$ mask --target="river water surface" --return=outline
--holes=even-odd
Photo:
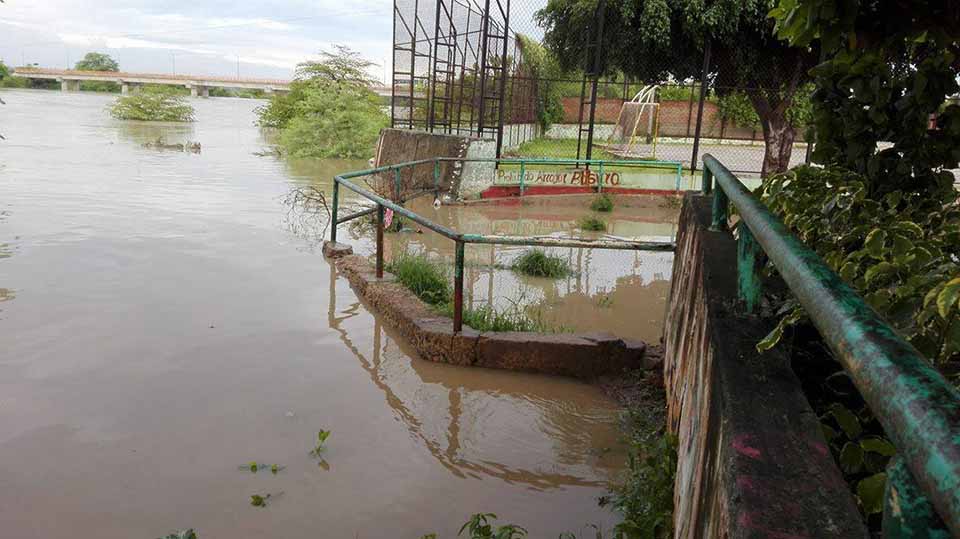
[[[185,126],[113,121],[104,109],[113,96],[38,91],[4,91],[0,114],[0,261],[0,536],[21,539],[158,537],[176,529],[195,528],[202,538],[417,537],[430,532],[452,538],[471,512],[491,512],[529,528],[532,537],[554,537],[567,530],[582,536],[590,523],[609,529],[617,518],[596,502],[625,464],[616,426],[617,406],[592,386],[562,378],[473,369],[424,362],[369,312],[318,253],[317,238],[290,223],[283,197],[294,185],[328,186],[332,173],[366,167],[364,162],[293,163],[252,155],[266,145],[254,122],[255,100],[196,99],[197,122]],[[580,254],[578,276],[532,293],[531,299],[548,306],[605,304],[600,294],[614,294],[613,303],[650,302],[653,321],[660,317],[670,259],[646,263],[623,254],[619,268],[601,269],[603,255]],[[200,141],[201,155],[142,147],[160,136],[168,142]],[[471,281],[471,301],[482,301],[495,281],[478,269]],[[333,431],[321,460],[308,455],[320,428]],[[414,233],[391,243],[430,251],[432,239]],[[237,469],[252,460],[286,467],[276,474]],[[659,333],[656,324],[619,323],[642,338]],[[266,509],[250,506],[251,494],[273,494]],[[574,326],[577,318],[560,314],[557,321]],[[369,241],[358,237],[358,250],[369,253]],[[490,223],[511,218],[488,214]],[[478,261],[492,253],[475,251]]]

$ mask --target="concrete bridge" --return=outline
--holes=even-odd
[[[144,84],[155,84],[187,87],[194,97],[209,97],[209,88],[252,89],[262,90],[269,94],[276,92],[289,92],[291,80],[277,80],[210,76],[94,71],[67,70],[25,67],[18,67],[13,72],[14,76],[31,79],[54,80],[61,82],[61,91],[79,91],[81,82],[86,81],[112,82],[120,85],[122,94],[127,94],[131,89]],[[389,86],[375,86],[371,88],[381,96],[390,96]]]

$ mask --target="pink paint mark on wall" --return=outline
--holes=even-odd
[[[819,442],[811,439],[808,443],[809,446],[821,456],[825,457],[829,455],[829,450],[825,444]]]
[[[751,446],[750,443],[752,436],[750,435],[744,434],[735,437],[732,444],[735,450],[740,454],[756,460],[761,459],[761,450]]]

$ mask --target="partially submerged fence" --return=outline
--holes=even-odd
[[[568,238],[533,236],[510,236],[463,233],[446,227],[403,206],[404,201],[432,193],[436,197],[441,196],[441,168],[444,163],[492,163],[499,167],[516,166],[520,168],[521,186],[527,165],[531,164],[550,165],[573,165],[597,168],[600,180],[597,187],[599,193],[603,188],[602,181],[604,168],[651,163],[647,162],[588,160],[567,159],[563,160],[538,159],[522,160],[479,158],[442,158],[444,157],[403,163],[337,175],[334,179],[331,213],[331,229],[330,240],[336,243],[338,225],[375,212],[377,216],[376,241],[376,276],[382,279],[384,268],[384,246],[385,210],[389,209],[455,242],[454,299],[453,329],[456,333],[462,331],[463,322],[463,287],[466,244],[485,244],[542,247],[565,247],[595,249],[659,251],[674,251],[675,242],[633,241],[620,239]],[[409,196],[401,197],[404,190],[401,184],[404,172],[425,165],[433,165],[434,189],[421,190]],[[338,212],[341,185],[374,203],[375,207],[355,212],[340,218]],[[351,179],[378,176],[386,173],[394,176],[394,201],[390,199],[350,181]],[[677,188],[679,189],[680,165],[676,163],[678,178]]]
[[[730,203],[735,207],[740,219],[738,226],[738,254],[739,294],[751,312],[758,305],[761,293],[760,258],[765,255],[774,265],[872,410],[899,452],[888,469],[883,523],[885,537],[946,537],[945,524],[955,537],[960,535],[960,393],[911,345],[892,328],[812,250],[804,244],[718,160],[709,154],[704,156],[703,193],[714,195],[712,229],[727,231]]]

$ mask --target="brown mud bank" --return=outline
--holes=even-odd
[[[647,343],[637,340],[620,338],[608,333],[548,334],[525,332],[480,332],[465,326],[462,332],[454,334],[452,319],[438,314],[386,272],[381,280],[364,257],[350,254],[348,246],[328,244],[323,250],[339,272],[346,277],[359,297],[385,320],[398,329],[423,359],[442,363],[568,376],[584,379],[595,379],[604,375],[619,373],[626,369],[650,369],[659,367],[660,354],[648,353]]]

